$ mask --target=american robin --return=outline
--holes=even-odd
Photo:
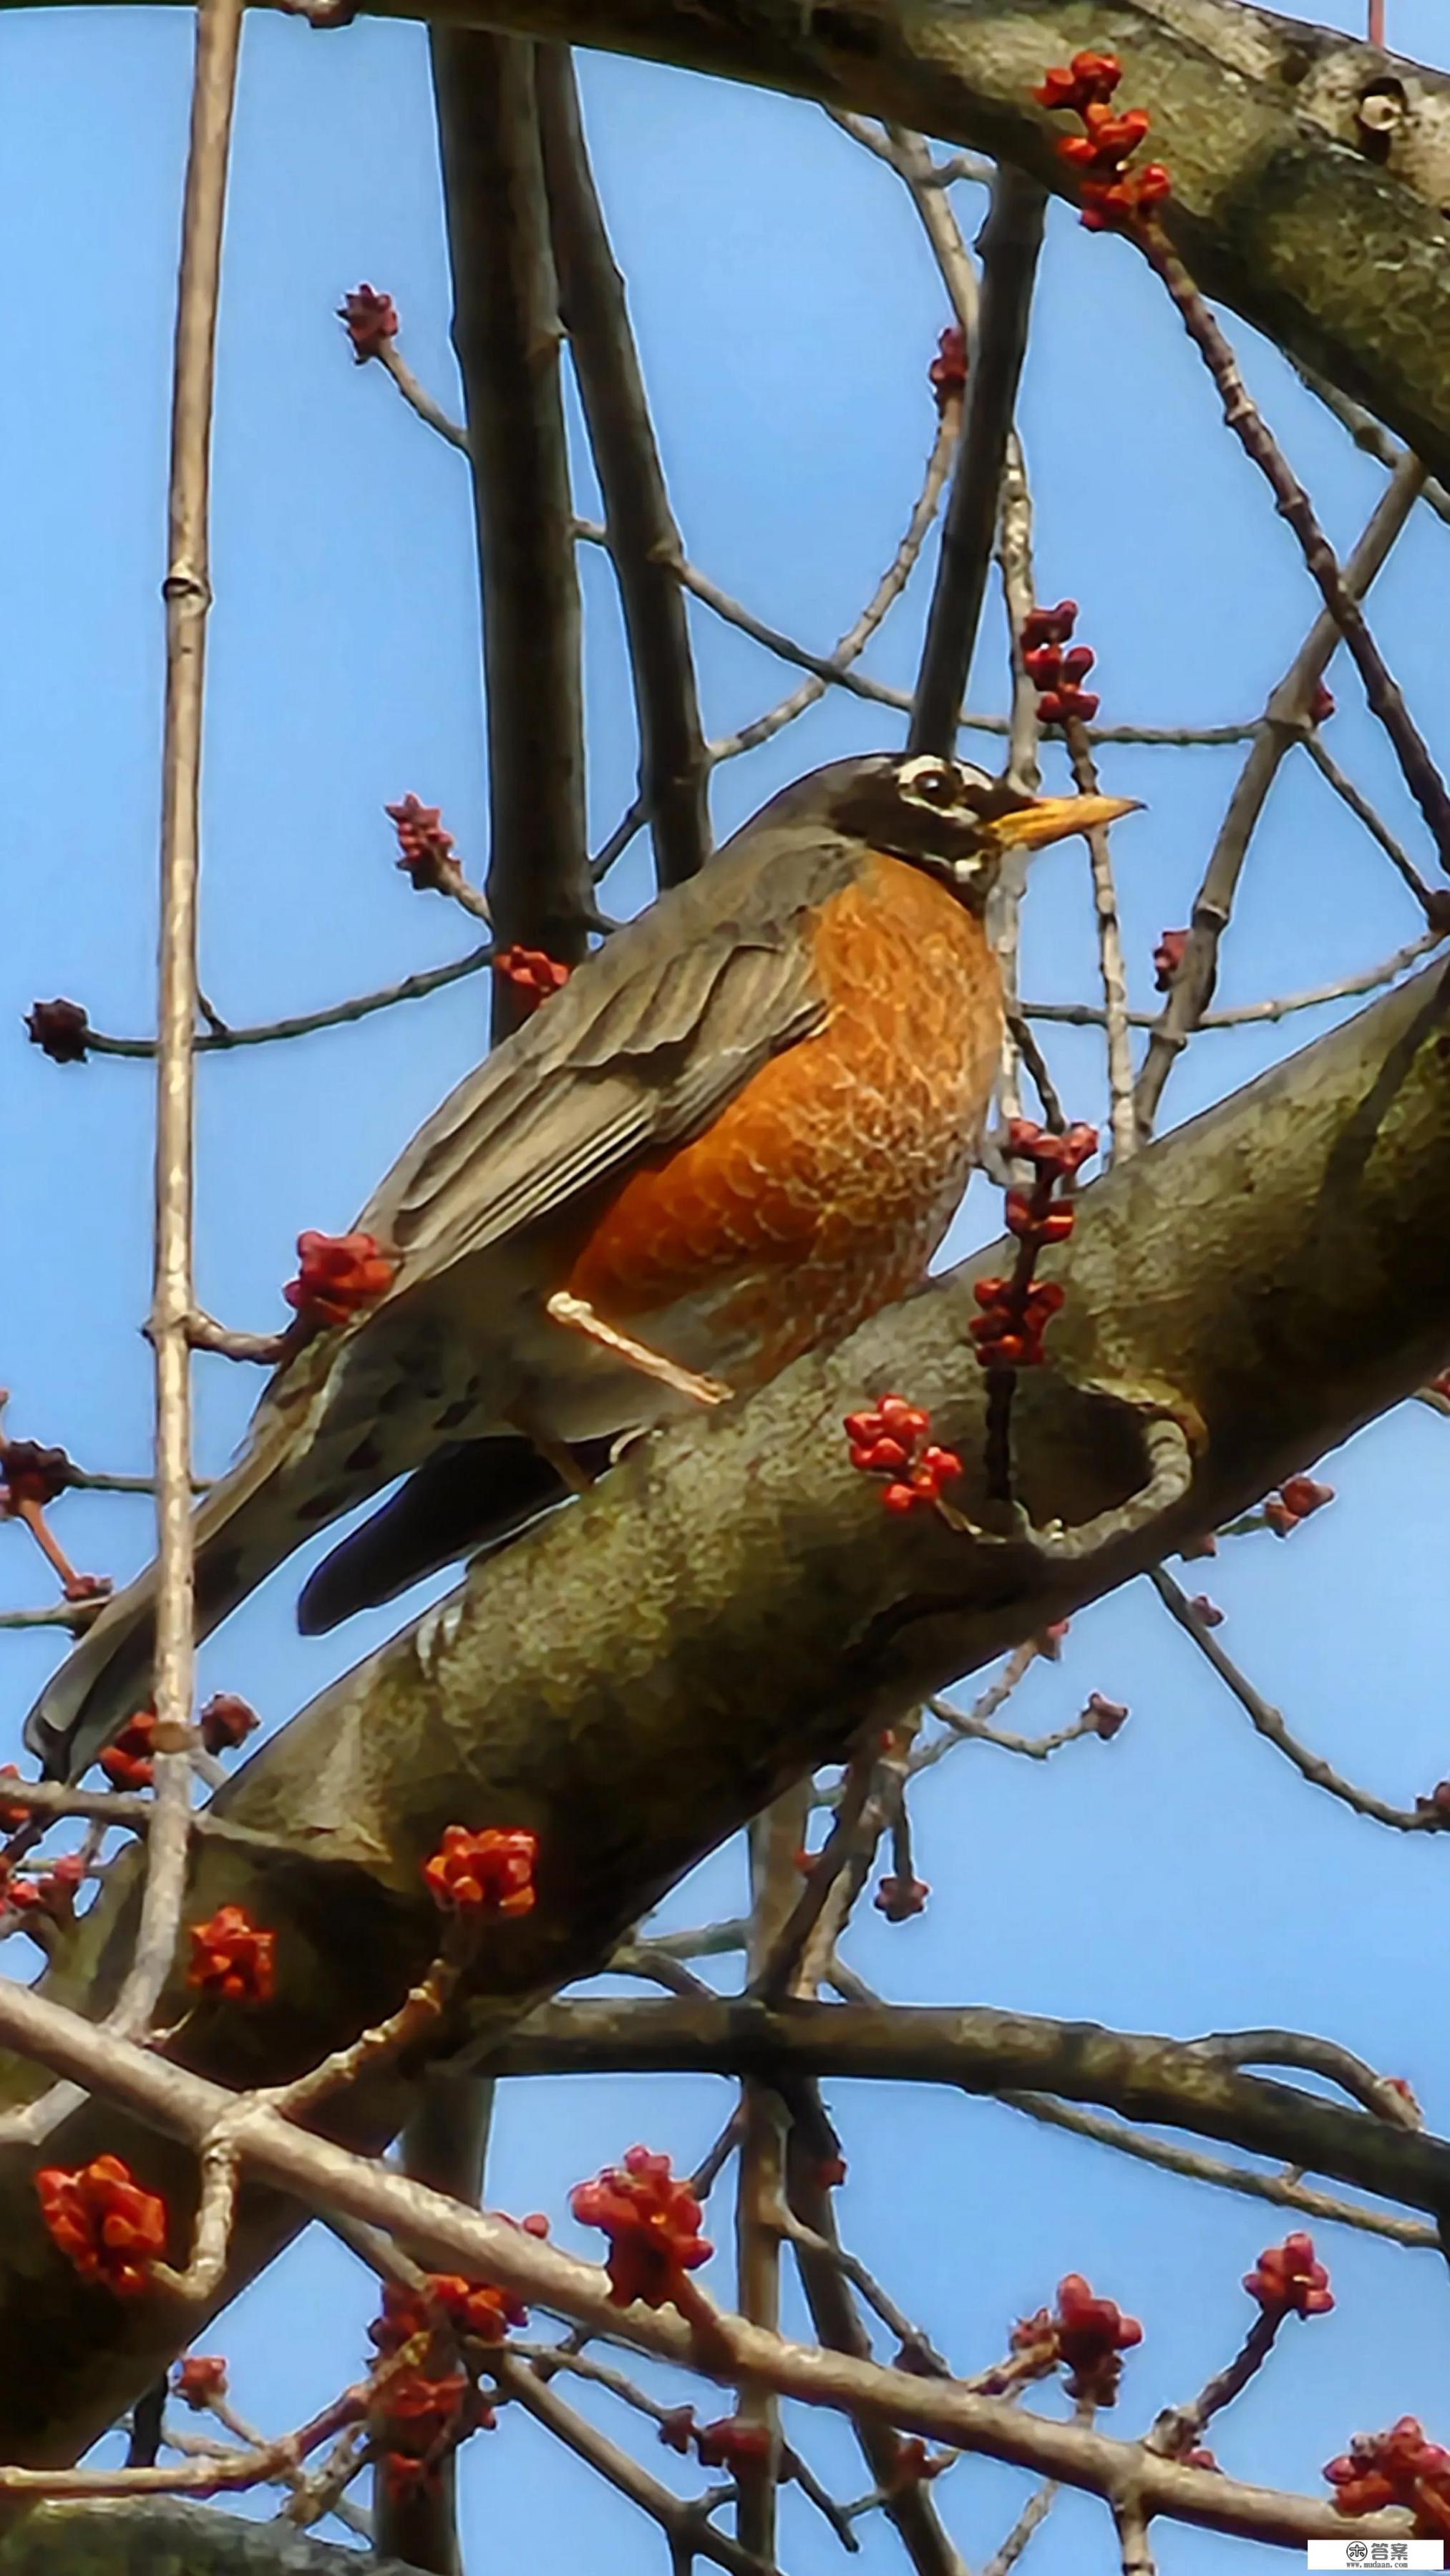
[[[983,914],[1005,852],[1039,847],[1131,809],[1119,798],[1029,799],[970,765],[920,753],[840,760],[801,779],[764,807],[702,872],[614,935],[538,1013],[460,1084],[407,1148],[357,1222],[396,1266],[376,1304],[301,1341],[268,1383],[239,1461],[196,1514],[198,1634],[205,1634],[304,1540],[402,1475],[412,1481],[317,1571],[301,1596],[301,1625],[310,1632],[516,1530],[565,1493],[579,1448],[597,1459],[619,1435],[762,1382],[808,1348],[839,1337],[921,1280],[958,1204],[978,1150],[1000,1057],[1003,999]],[[148,1696],[154,1570],[110,1600],[31,1711],[26,1741],[50,1771],[77,1777]]]

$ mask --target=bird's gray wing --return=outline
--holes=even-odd
[[[815,975],[805,915],[851,879],[853,852],[817,831],[798,845],[787,835],[765,852],[754,833],[622,930],[443,1103],[387,1177],[357,1222],[402,1257],[396,1293],[553,1214],[610,1179],[621,1178],[647,1153],[700,1131],[769,1058],[822,1026],[827,1006]]]

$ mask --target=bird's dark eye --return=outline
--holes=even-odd
[[[923,764],[914,768],[904,776],[903,783],[912,796],[934,804],[947,804],[955,801],[956,781],[951,771],[943,765]]]

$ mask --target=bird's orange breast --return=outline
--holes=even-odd
[[[788,1049],[757,1072],[702,1135],[636,1169],[611,1202],[576,1257],[567,1287],[604,1317],[666,1349],[699,1342],[672,1328],[672,1313],[707,1321],[737,1385],[768,1374],[815,1341],[843,1332],[917,1282],[947,1227],[972,1167],[999,1062],[1003,1011],[998,973],[982,922],[934,878],[898,860],[872,853],[851,885],[818,910],[804,931],[830,1015],[818,1034]]]

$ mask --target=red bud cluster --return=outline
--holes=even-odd
[[[657,2309],[675,2299],[684,2274],[709,2260],[714,2247],[698,2233],[704,2211],[685,2181],[672,2178],[670,2158],[637,2145],[628,2150],[621,2165],[604,2170],[595,2181],[578,2185],[569,2196],[572,2213],[581,2224],[600,2228],[610,2238],[607,2265],[613,2302],[624,2307],[637,2300]]]
[[[154,1760],[157,1717],[153,1710],[143,1710],[133,1715],[113,1742],[104,1749],[98,1758],[98,1764],[113,1789],[123,1792],[148,1788],[154,1783]]]
[[[432,2376],[420,2369],[402,2372],[379,2391],[369,2415],[369,2430],[382,2455],[388,2487],[395,2498],[435,2492],[442,2463],[474,2430],[494,2428],[495,2412],[461,2368]]]
[[[1269,1527],[1282,1538],[1288,1536],[1301,1522],[1334,1500],[1334,1489],[1306,1475],[1299,1475],[1287,1479],[1276,1495],[1271,1496],[1264,1505],[1264,1516]]]
[[[1012,1369],[1043,1364],[1045,1356],[1043,1338],[1049,1320],[1065,1305],[1066,1291],[1058,1282],[1031,1283],[1019,1293],[1013,1280],[994,1276],[974,1282],[973,1295],[982,1312],[968,1327],[982,1365],[987,1368]]]
[[[1155,988],[1164,994],[1170,990],[1181,968],[1190,932],[1184,928],[1164,930],[1152,954],[1155,976]]]
[[[843,1419],[853,1468],[888,1479],[882,1498],[887,1509],[900,1514],[936,1505],[943,1485],[961,1476],[962,1466],[959,1455],[930,1441],[931,1416],[925,1409],[914,1406],[901,1396],[888,1394],[874,1410],[853,1413]]]
[[[391,296],[365,282],[345,295],[337,313],[349,336],[357,364],[380,355],[386,342],[397,335],[399,319]]]
[[[878,1883],[873,1902],[888,1922],[897,1923],[923,1913],[930,1895],[930,1884],[914,1877],[886,1875]]]
[[[26,1805],[0,1801],[0,1836],[9,1837],[19,1832],[30,1822],[33,1811]],[[9,1779],[19,1780],[21,1776],[16,1763],[8,1762],[0,1766],[0,1780]]]
[[[1417,2532],[1429,2537],[1450,2536],[1450,2452],[1427,2439],[1419,2420],[1405,2415],[1384,2433],[1354,2436],[1347,2453],[1329,2461],[1322,2473],[1335,2490],[1333,2508],[1348,2519],[1395,2504],[1412,2509]]]
[[[421,2292],[391,2281],[383,2285],[383,2314],[368,2327],[369,2337],[382,2357],[389,2357],[417,2337],[441,2327],[459,2337],[495,2344],[502,2342],[510,2329],[528,2325],[528,2309],[510,2291],[457,2276],[429,2275]]]
[[[12,1872],[9,1865],[0,1861],[0,1904],[19,1914],[43,1918],[63,1927],[74,1920],[74,1900],[85,1878],[85,1862],[79,1853],[70,1853],[57,1860],[51,1869],[31,1878]]]
[[[1336,712],[1336,701],[1333,694],[1322,678],[1315,686],[1308,711],[1311,723],[1317,726],[1331,719]]]
[[[697,2428],[694,2435],[696,2453],[701,2466],[722,2469],[733,2476],[743,2467],[770,2459],[772,2436],[768,2426],[735,2415],[721,2418]]]
[[[1033,609],[1023,621],[1021,640],[1024,667],[1038,693],[1038,716],[1044,724],[1063,724],[1073,717],[1088,723],[1098,712],[1100,698],[1080,685],[1094,668],[1095,657],[1090,648],[1080,645],[1069,648],[1078,612],[1076,601],[1065,600],[1050,608]]]
[[[57,1499],[74,1481],[76,1470],[64,1449],[27,1440],[0,1442],[0,1514],[12,1515],[19,1504],[32,1504],[43,1508]]]
[[[944,329],[939,336],[937,353],[928,370],[929,381],[933,390],[939,415],[944,414],[949,401],[960,399],[965,394],[968,372],[968,361],[965,331],[958,323]]]
[[[519,945],[513,945],[499,952],[492,961],[494,974],[513,988],[526,1012],[536,1010],[568,981],[571,971],[569,966],[544,952]]]
[[[1098,2297],[1079,2272],[1070,2272],[1060,2282],[1055,2314],[1042,2307],[1012,2328],[1012,2353],[1032,2355],[1046,2371],[1059,2361],[1069,2373],[1069,2396],[1091,2398],[1099,2406],[1113,2406],[1123,2374],[1123,2355],[1145,2340],[1137,2316],[1124,2316],[1116,2299]]]
[[[204,2411],[216,2401],[226,2398],[228,2389],[228,2366],[225,2357],[212,2355],[187,2355],[177,2366],[173,2384],[176,2395],[195,2411]]]
[[[1295,2232],[1280,2245],[1263,2250],[1253,2271],[1244,2277],[1243,2286],[1268,2316],[1279,2319],[1292,2313],[1305,2318],[1330,2312],[1335,2304],[1326,2267],[1316,2259],[1312,2240],[1307,2233]]]
[[[538,1836],[526,1829],[488,1828],[472,1832],[458,1824],[445,1828],[440,1847],[424,1865],[423,1874],[436,1903],[445,1910],[477,1914],[487,1912],[512,1917],[532,1911],[536,1901],[534,1874],[539,1847]]]
[[[137,2296],[148,2287],[151,2263],[165,2254],[167,2215],[164,2201],[140,2187],[126,2164],[113,2155],[103,2155],[80,2169],[41,2168],[34,2176],[43,2223],[56,2244],[84,2278],[97,2281],[121,2297]]]
[[[191,1955],[186,1982],[198,1992],[248,2004],[270,2001],[275,1991],[275,1933],[257,1927],[241,1905],[223,1905],[208,1922],[190,1927]]]
[[[400,854],[396,865],[409,876],[415,889],[450,893],[460,873],[460,863],[455,855],[454,836],[441,825],[441,808],[427,808],[412,791],[398,804],[385,806],[384,811],[395,827]]]
[[[329,1326],[341,1326],[383,1298],[396,1276],[398,1263],[371,1234],[361,1232],[336,1238],[309,1229],[298,1236],[299,1276],[285,1284],[282,1295],[305,1323]]]
[[[1069,67],[1052,67],[1032,96],[1049,111],[1076,114],[1084,132],[1060,140],[1057,155],[1079,175],[1083,202],[1081,220],[1089,230],[1128,226],[1171,193],[1171,178],[1163,164],[1151,163],[1133,171],[1128,165],[1150,130],[1150,116],[1141,108],[1114,112],[1111,102],[1122,76],[1122,66],[1113,55],[1084,51],[1074,56]]]
[[[1098,1691],[1092,1691],[1082,1711],[1082,1718],[1103,1741],[1111,1741],[1121,1730],[1131,1714],[1128,1704],[1113,1702]]]
[[[205,1749],[214,1756],[240,1748],[249,1734],[260,1726],[260,1718],[247,1702],[236,1694],[218,1693],[207,1701],[199,1713],[199,1727]]]
[[[68,999],[58,997],[48,1002],[37,1000],[23,1020],[31,1043],[38,1046],[54,1062],[61,1064],[86,1061],[90,1028],[85,1007]]]

